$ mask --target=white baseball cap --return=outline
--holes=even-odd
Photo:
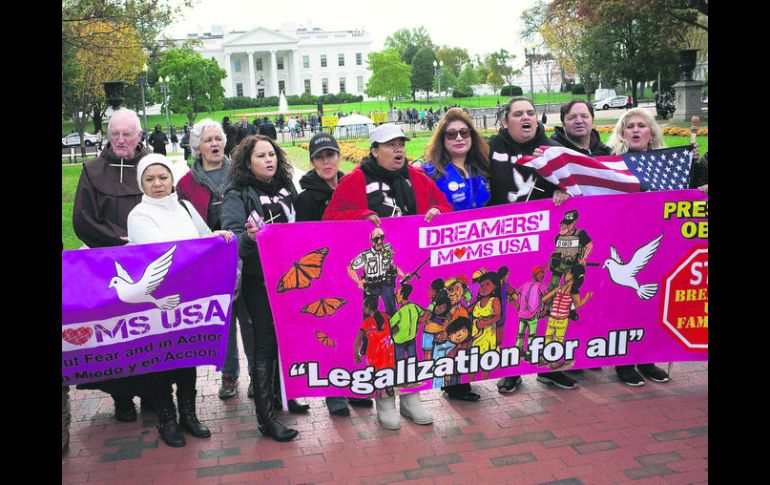
[[[370,142],[384,143],[397,138],[404,138],[406,142],[411,140],[402,131],[401,127],[393,123],[386,123],[381,125],[372,131],[369,136]]]

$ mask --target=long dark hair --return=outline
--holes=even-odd
[[[269,137],[263,135],[255,134],[246,137],[233,149],[229,177],[229,181],[232,186],[246,186],[253,185],[258,180],[250,168],[251,156],[257,142],[262,141],[269,142],[275,151],[277,160],[277,169],[274,177],[279,185],[287,185],[292,183],[292,168],[287,160],[285,152]]]
[[[476,129],[472,119],[466,112],[459,108],[451,108],[445,114],[440,121],[425,151],[425,160],[432,163],[436,170],[436,178],[444,177],[446,164],[450,162],[450,157],[444,145],[444,134],[449,124],[455,121],[459,121],[465,124],[470,131],[472,143],[471,148],[467,155],[466,162],[471,166],[473,170],[489,179],[489,161],[488,157],[489,147],[485,140],[481,137]]]

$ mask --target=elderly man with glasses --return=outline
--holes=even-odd
[[[140,141],[142,131],[138,116],[134,111],[125,108],[115,111],[109,120],[108,129],[109,141],[97,158],[84,162],[75,196],[72,220],[76,236],[90,248],[119,246],[127,243],[127,220],[129,212],[141,201],[142,193],[137,184],[136,166],[141,158],[148,153]],[[115,403],[115,418],[120,422],[136,421],[137,415],[133,400],[138,384],[136,376],[78,386],[80,388],[97,389],[110,393]]]

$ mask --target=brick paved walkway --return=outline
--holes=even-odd
[[[246,397],[248,377],[240,379],[238,396],[224,402],[217,398],[219,375],[210,367],[198,368],[199,416],[212,430],[212,438],[200,440],[186,435],[187,447],[171,449],[159,440],[154,414],[141,414],[137,423],[119,423],[113,419],[111,398],[97,391],[71,391],[72,415],[70,451],[62,456],[63,484],[97,483],[110,485],[155,483],[172,484],[379,484],[405,482],[412,484],[522,483],[529,484],[708,483],[708,363],[675,363],[671,383],[650,383],[636,389],[618,382],[613,370],[587,371],[577,378],[582,386],[575,390],[560,390],[537,382],[534,375],[524,376],[524,384],[514,394],[498,394],[493,381],[473,384],[483,398],[479,403],[449,401],[436,390],[422,393],[424,404],[434,412],[433,426],[419,426],[403,418],[400,431],[387,431],[378,425],[375,409],[352,408],[349,418],[331,417],[321,399],[309,399],[310,414],[299,416],[282,412],[281,420],[301,431],[299,437],[290,443],[278,443],[259,435],[253,405]]]

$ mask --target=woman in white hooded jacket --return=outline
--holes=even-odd
[[[224,237],[229,243],[231,235],[229,231],[211,231],[193,206],[189,201],[180,201],[174,189],[172,168],[169,160],[162,154],[151,154],[142,158],[137,167],[138,185],[144,194],[140,203],[129,213],[127,226],[129,244],[142,244],[199,238],[218,235]],[[158,427],[161,437],[167,445],[177,447],[185,446],[185,441],[182,429],[186,430],[196,437],[203,438],[210,437],[210,430],[198,420],[195,410],[196,382],[196,367],[152,373],[147,375],[147,384],[150,389],[150,396],[159,419]],[[178,424],[172,394],[172,384],[175,380],[177,387],[177,401],[179,412],[179,420]]]

